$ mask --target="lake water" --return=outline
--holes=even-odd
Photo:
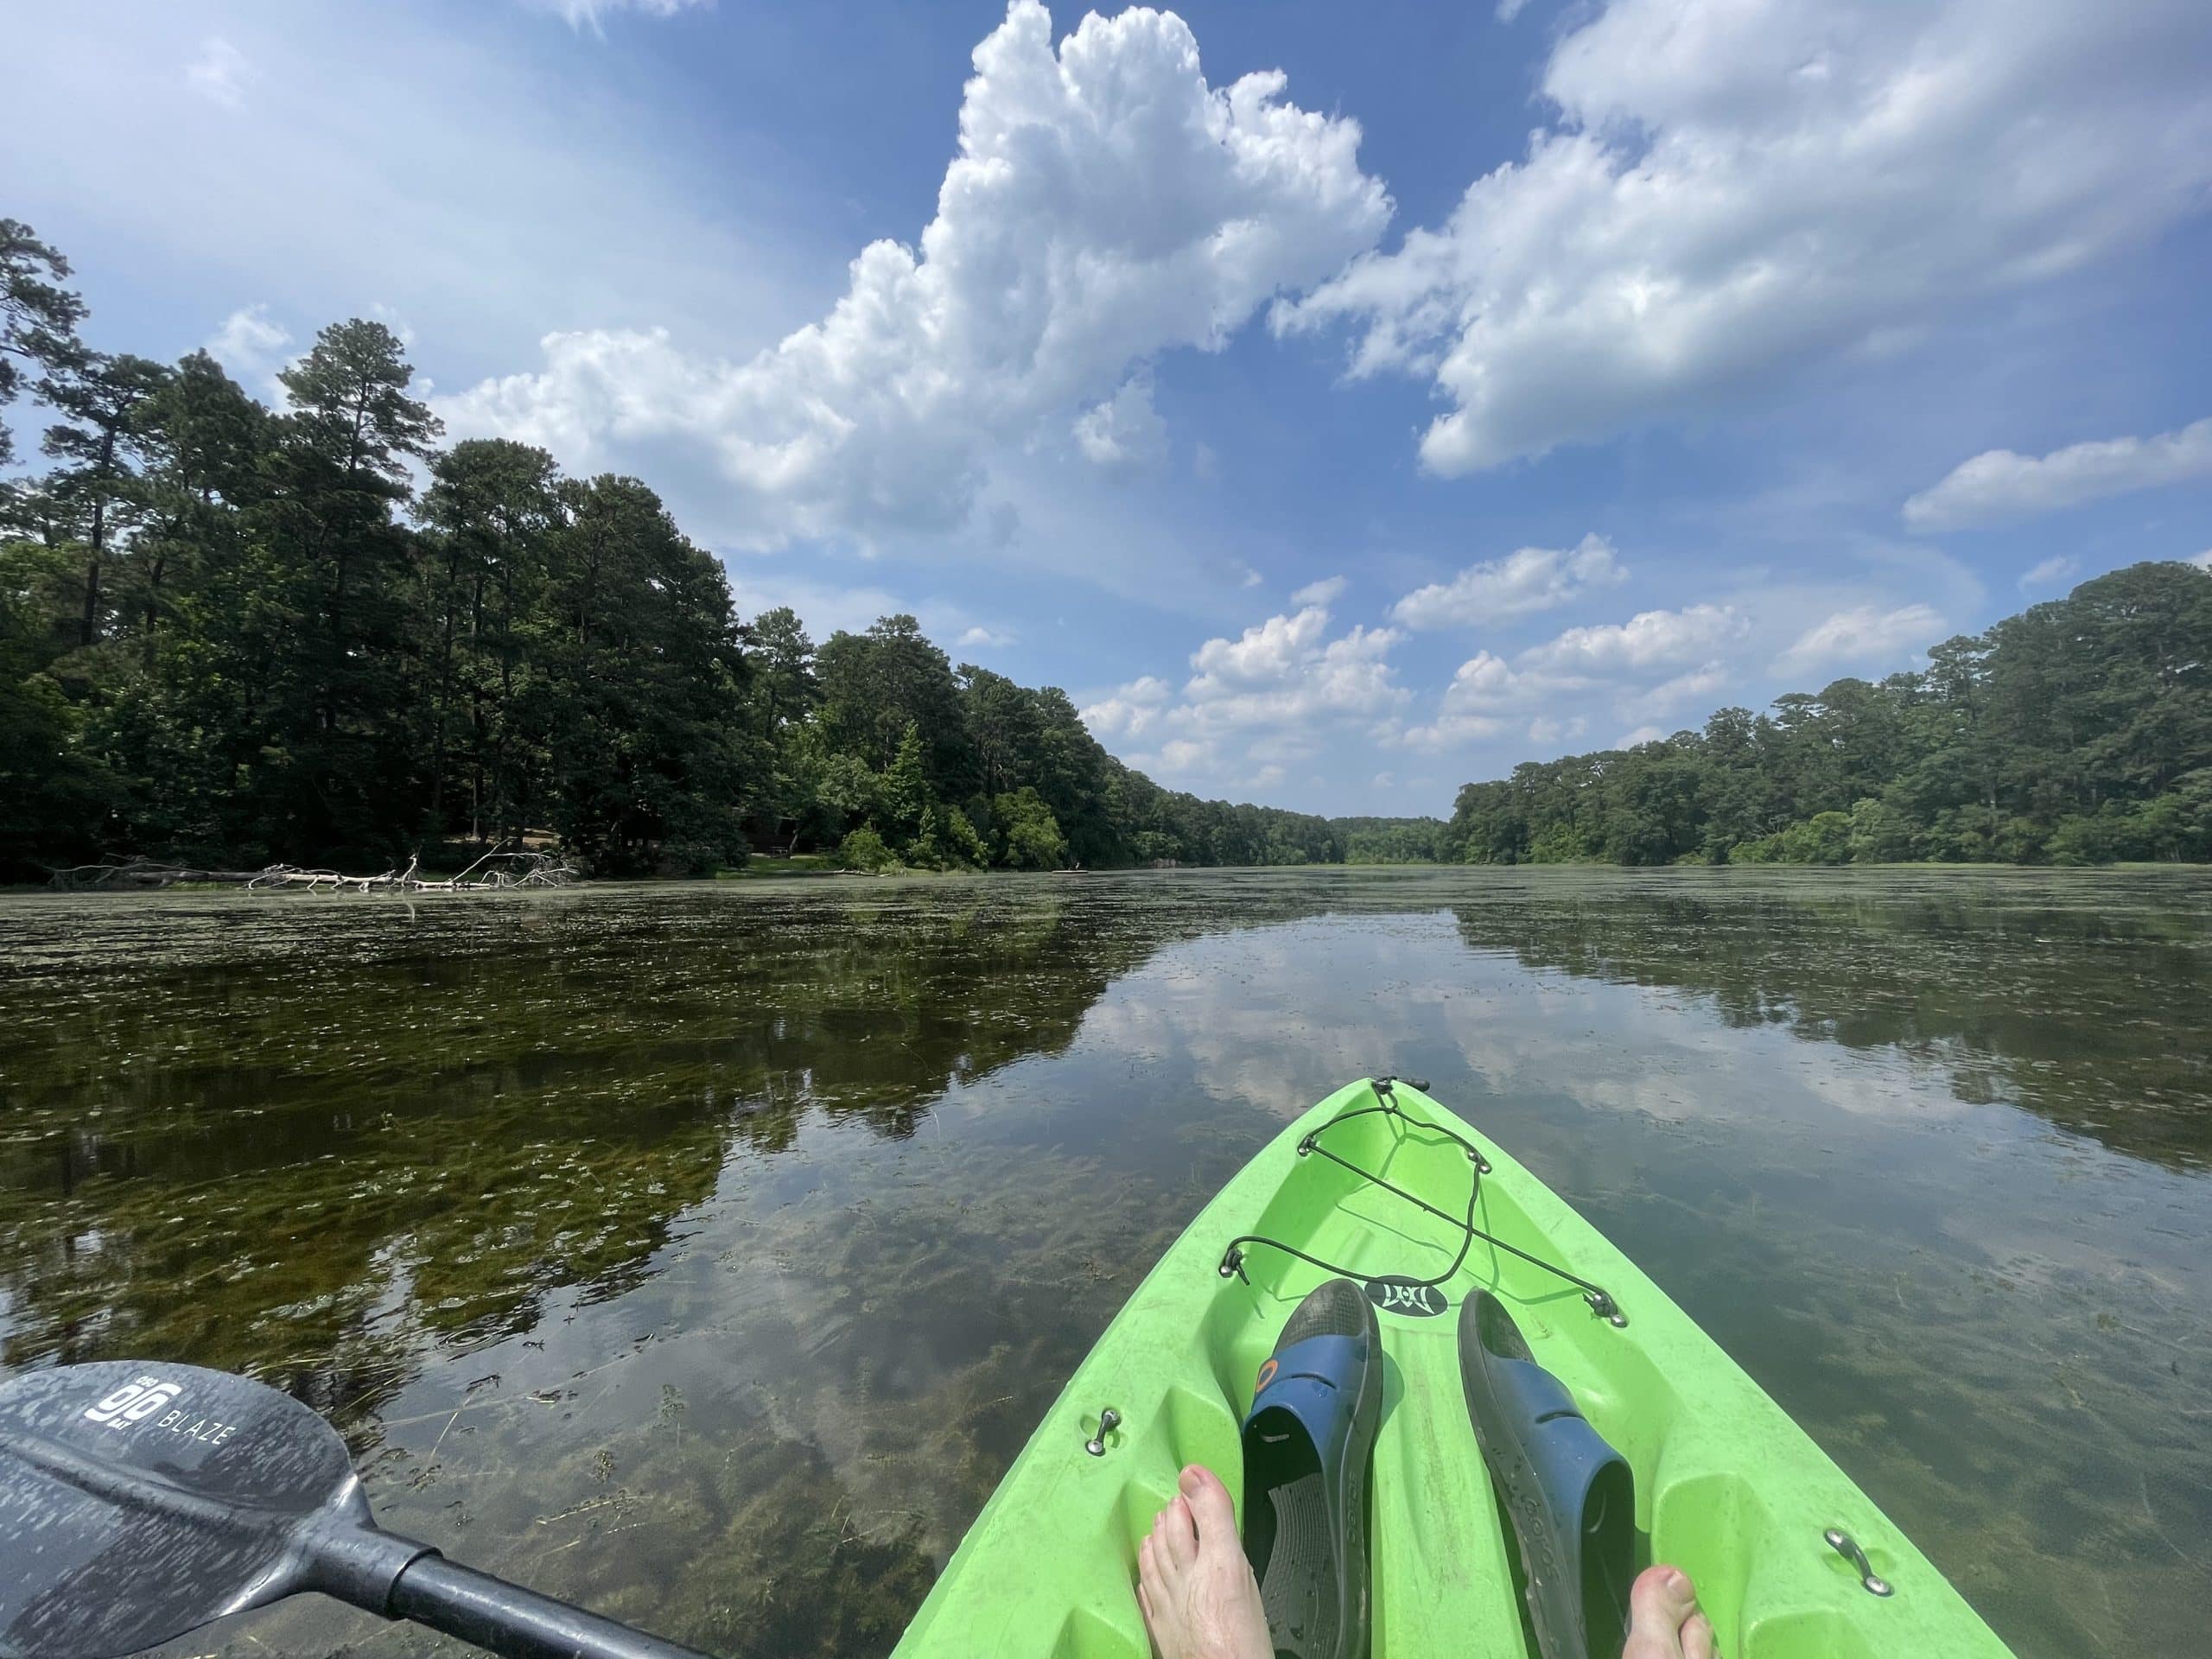
[[[1471,870],[720,883],[428,899],[174,895],[0,899],[0,1367],[133,1355],[245,1370],[291,1389],[346,1429],[383,1522],[491,1569],[730,1656],[882,1653],[1060,1383],[1184,1222],[1283,1122],[1344,1080],[1385,1070],[1424,1078],[1634,1255],[1919,1542],[2022,1656],[2212,1652],[2212,874]],[[421,1633],[324,1605],[251,1614],[165,1653],[399,1656],[447,1650]]]

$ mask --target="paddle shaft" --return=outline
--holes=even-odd
[[[696,1651],[645,1634],[554,1599],[533,1592],[432,1554],[411,1561],[392,1586],[381,1612],[421,1624],[509,1659],[705,1659]]]
[[[407,1619],[509,1659],[706,1659],[706,1656],[445,1560],[430,1546],[378,1528],[342,1438],[311,1408],[267,1385],[205,1368],[156,1362],[99,1361],[22,1373],[0,1384],[0,1659],[61,1654],[113,1656],[142,1652],[232,1614],[310,1590],[389,1618]]]
[[[419,1624],[509,1659],[706,1659],[697,1653],[450,1561],[422,1545],[374,1527],[340,1522],[302,1529],[298,1541],[315,1568],[314,1587],[372,1611]],[[59,1442],[27,1435],[5,1446],[8,1453],[60,1478],[89,1496],[168,1516],[187,1525],[209,1529],[238,1523],[237,1511],[223,1503],[102,1463]]]

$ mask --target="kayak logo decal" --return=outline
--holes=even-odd
[[[181,1393],[181,1384],[162,1381],[151,1376],[143,1376],[118,1388],[83,1412],[84,1417],[95,1423],[119,1429],[145,1419],[170,1403]]]
[[[1278,1360],[1271,1356],[1262,1364],[1258,1371],[1254,1387],[1255,1395],[1263,1392],[1274,1379],[1278,1368]]]
[[[1363,1287],[1368,1299],[1377,1309],[1414,1318],[1437,1317],[1449,1311],[1448,1299],[1439,1287],[1398,1275],[1387,1275],[1367,1280]]]

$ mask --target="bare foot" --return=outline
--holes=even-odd
[[[1179,1494],[1157,1516],[1151,1532],[1139,1545],[1137,1593],[1144,1621],[1160,1659],[1273,1659],[1260,1592],[1242,1545],[1229,1492],[1212,1471],[1194,1464],[1180,1471]]]
[[[1630,1626],[1622,1659],[1714,1659],[1714,1636],[1710,1623],[1698,1608],[1692,1580],[1678,1568],[1656,1563],[1638,1575],[1632,1586],[1630,1597]]]

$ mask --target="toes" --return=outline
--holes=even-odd
[[[1662,1563],[1648,1567],[1635,1580],[1630,1591],[1630,1608],[1639,1624],[1647,1619],[1663,1624],[1669,1632],[1679,1630],[1682,1623],[1696,1607],[1694,1587],[1688,1577],[1678,1568]]]
[[[1136,1592],[1151,1653],[1154,1659],[1169,1659],[1159,1630],[1157,1618],[1150,1595],[1144,1583],[1141,1579]]]
[[[1153,1550],[1155,1564],[1163,1576],[1179,1570],[1185,1558],[1179,1555],[1170,1544],[1172,1524],[1168,1510],[1164,1509],[1156,1514],[1147,1537]]]
[[[1179,1494],[1155,1518],[1155,1535],[1160,1538],[1169,1560],[1179,1567],[1187,1566],[1196,1559],[1198,1545],[1192,1514],[1185,1500]]]
[[[1694,1589],[1687,1575],[1671,1566],[1656,1563],[1637,1577],[1630,1592],[1630,1628],[1623,1659],[1684,1659],[1683,1625],[1695,1609]],[[1705,1659],[1711,1659],[1709,1643]]]
[[[1155,1537],[1148,1533],[1141,1541],[1138,1549],[1138,1563],[1140,1587],[1164,1588],[1164,1580]]]
[[[1181,1499],[1194,1526],[1197,1541],[1201,1552],[1223,1548],[1242,1551],[1232,1500],[1224,1485],[1211,1471],[1196,1464],[1183,1469],[1179,1482]]]
[[[1693,1614],[1681,1626],[1681,1637],[1683,1659],[1713,1659],[1715,1649],[1714,1635],[1710,1622],[1701,1611]]]

